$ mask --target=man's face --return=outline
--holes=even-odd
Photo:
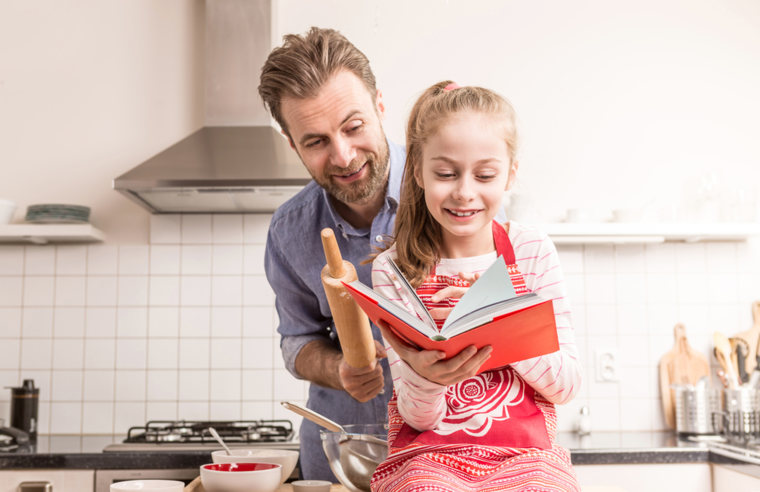
[[[388,147],[380,119],[385,110],[379,90],[375,102],[360,79],[350,72],[340,71],[326,82],[315,97],[304,99],[288,97],[283,99],[281,105],[283,117],[287,125],[292,145],[316,182],[324,188],[334,197],[347,204],[365,202],[383,191],[387,179],[389,154]]]

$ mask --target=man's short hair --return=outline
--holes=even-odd
[[[374,102],[376,98],[376,80],[366,56],[341,34],[336,30],[313,27],[304,35],[289,34],[284,36],[284,44],[271,52],[262,68],[258,90],[265,106],[284,131],[289,135],[288,129],[281,112],[282,98],[291,97],[300,99],[314,97],[325,82],[339,71],[346,70],[354,74],[364,83]]]

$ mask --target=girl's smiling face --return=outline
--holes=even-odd
[[[426,205],[432,216],[441,225],[443,238],[440,255],[450,258],[475,256],[493,251],[494,245],[491,227],[492,221],[502,205],[503,194],[513,181],[517,166],[517,162],[511,162],[503,124],[498,118],[486,113],[467,111],[452,114],[423,145],[421,167],[415,170],[416,181],[424,190]]]

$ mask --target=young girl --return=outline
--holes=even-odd
[[[386,327],[382,328],[394,383],[394,394],[389,405],[389,456],[377,469],[372,480],[372,491],[580,491],[567,450],[555,444],[557,425],[554,405],[571,400],[581,385],[580,369],[563,281],[555,247],[546,235],[518,223],[497,224],[493,219],[500,207],[503,192],[510,187],[517,171],[515,117],[509,102],[491,91],[476,87],[459,87],[447,80],[430,87],[414,105],[407,128],[407,160],[395,228],[395,244],[377,256],[373,263],[373,288],[413,312],[388,264],[395,261],[439,324],[473,280],[500,256],[504,256],[516,293],[536,292],[553,301],[560,351],[476,375],[478,367],[487,359],[491,349],[470,347],[446,361],[438,351],[420,351],[405,344]]]

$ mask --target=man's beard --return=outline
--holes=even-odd
[[[316,182],[326,190],[331,196],[344,203],[361,203],[372,197],[385,186],[387,172],[389,165],[389,151],[387,141],[383,140],[379,154],[368,154],[359,159],[354,159],[347,168],[335,166],[327,166],[319,176],[313,176]],[[336,184],[332,178],[333,174],[346,176],[358,171],[366,164],[368,174],[360,181],[344,185]]]

